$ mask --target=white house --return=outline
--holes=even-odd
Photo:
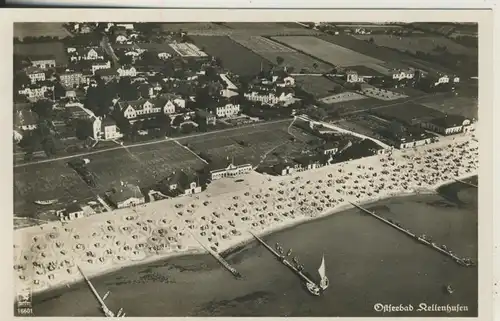
[[[172,55],[166,52],[160,52],[159,54],[158,52],[158,57],[159,59],[166,60],[172,57]]]
[[[401,81],[399,80],[408,79],[413,79],[415,75],[415,71],[412,69],[406,69],[408,70],[400,69],[393,69],[392,71],[391,69],[392,77],[392,78]]]
[[[224,104],[215,106],[213,109],[215,110],[215,113],[218,118],[227,118],[236,116],[240,111],[240,104],[226,103]]]
[[[36,82],[43,81],[46,79],[44,71],[35,67],[31,67],[26,69],[26,74],[30,79],[32,84],[35,84]]]
[[[93,135],[95,140],[112,140],[121,138],[123,135],[119,130],[116,124],[112,119],[106,118],[102,119],[101,117],[95,117],[93,124]]]
[[[471,124],[471,120],[459,115],[446,115],[440,118],[430,120],[421,124],[423,128],[445,135],[449,135],[459,133],[464,131],[468,131]]]
[[[132,66],[128,67],[122,66],[117,70],[120,77],[135,77],[137,74],[137,70]]]
[[[277,86],[282,87],[291,87],[295,86],[295,79],[293,77],[289,76],[286,77],[282,79],[284,80],[281,82],[276,83]]]
[[[151,99],[142,99],[134,101],[128,101],[118,102],[118,105],[125,118],[129,120],[134,120],[138,117],[142,117],[153,116],[160,113],[169,114],[174,114],[177,108],[185,108],[185,100],[180,98],[176,98],[165,96],[160,96],[159,98]]]
[[[145,203],[145,198],[141,191],[139,187],[135,185],[122,183],[120,187],[112,190],[106,194],[111,203],[117,208],[124,208],[139,205]]]
[[[134,24],[132,23],[119,23],[115,25],[117,26],[115,27],[121,27],[126,29],[127,30],[134,30]]]
[[[273,106],[281,103],[286,106],[296,101],[296,99],[292,93],[287,93],[283,92],[277,96],[274,92],[264,93],[260,93],[255,91],[251,91],[253,92],[243,94],[249,101],[257,102],[268,105]]]
[[[91,66],[92,71],[93,76],[97,70],[103,69],[107,69],[111,68],[111,62],[109,61],[105,62],[107,63],[101,62],[103,63],[96,63]]]
[[[37,56],[39,57],[34,57],[30,58],[30,60],[32,64],[32,66],[44,69],[52,68],[56,66],[56,62],[54,58],[51,56]]]
[[[253,170],[252,165],[248,163],[240,164],[234,164],[234,161],[225,160],[224,162],[214,162],[209,165],[209,176],[211,180],[215,180],[228,177],[234,177],[251,172]]]
[[[118,35],[115,40],[115,42],[120,43],[124,43],[128,42],[128,38],[124,35]]]
[[[25,95],[29,98],[31,98],[35,99],[44,97],[45,93],[50,90],[54,90],[54,86],[41,85],[43,86],[38,86],[26,87],[18,91],[19,94]]]

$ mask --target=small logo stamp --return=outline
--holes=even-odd
[[[31,288],[25,288],[23,289],[17,293],[16,304],[16,311],[18,316],[31,316],[33,315],[32,304],[32,297]]]

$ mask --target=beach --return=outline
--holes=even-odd
[[[373,311],[373,304],[380,302],[388,304],[411,303],[459,304],[468,306],[469,312],[449,315],[463,317],[477,315],[477,268],[467,268],[460,266],[447,257],[419,243],[355,209],[349,209],[339,213],[295,226],[266,236],[265,240],[271,244],[278,242],[286,249],[292,248],[309,273],[315,274],[323,254],[331,285],[321,298],[310,296],[293,273],[278,262],[265,248],[254,241],[232,252],[225,258],[245,277],[237,281],[209,255],[188,255],[123,269],[92,279],[99,293],[111,292],[106,302],[114,312],[123,307],[128,316],[379,316],[447,316],[443,313],[382,314]],[[457,182],[439,189],[439,194],[416,195],[392,198],[366,205],[386,217],[394,217],[406,227],[417,231],[424,221],[429,223],[423,231],[438,241],[453,247],[457,253],[475,258],[477,254],[477,189]],[[97,302],[85,283],[79,283],[67,288],[45,292],[33,298],[33,309],[36,316],[101,316]],[[456,292],[451,296],[443,291],[442,285],[452,283]]]
[[[377,155],[298,173],[290,176],[274,177],[253,173],[241,177],[245,182],[241,184],[229,179],[213,183],[202,193],[195,196],[169,199],[146,204],[133,209],[123,209],[72,221],[63,226],[57,222],[16,230],[14,242],[14,275],[17,289],[29,287],[35,294],[81,281],[82,277],[75,266],[80,266],[88,276],[98,276],[129,266],[190,254],[206,253],[201,244],[220,253],[252,239],[249,230],[259,235],[271,233],[303,222],[310,221],[333,214],[351,207],[350,202],[362,204],[401,195],[434,193],[439,186],[477,174],[478,159],[477,144],[469,135],[458,135],[452,138],[447,137],[436,143],[407,150],[394,150],[391,155]]]

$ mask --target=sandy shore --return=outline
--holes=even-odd
[[[391,155],[377,155],[282,177],[273,177],[252,173],[242,177],[245,183],[238,183],[230,179],[213,182],[206,191],[195,196],[170,199],[146,204],[133,209],[123,209],[76,220],[63,225],[58,222],[16,230],[14,242],[14,274],[17,291],[26,288],[37,293],[83,280],[75,265],[80,266],[90,276],[108,273],[126,266],[145,263],[174,256],[205,252],[199,242],[219,253],[252,239],[248,229],[258,234],[270,233],[299,223],[328,215],[351,207],[350,202],[365,203],[395,196],[420,193],[433,193],[437,187],[477,174],[478,162],[478,144],[467,135],[460,135],[455,137],[447,137],[436,143],[404,151],[395,150]]]

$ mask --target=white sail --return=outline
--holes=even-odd
[[[326,277],[326,269],[325,265],[324,256],[323,256],[321,265],[320,266],[318,270],[318,271],[322,280],[323,279]]]

